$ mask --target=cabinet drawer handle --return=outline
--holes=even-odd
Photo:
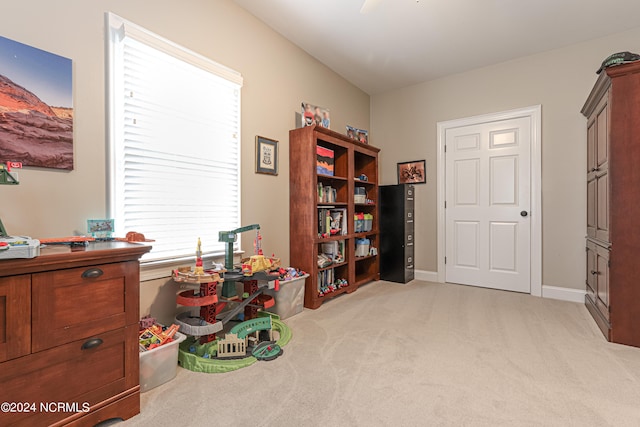
[[[593,275],[598,275],[599,273],[598,271],[592,270],[589,272]]]
[[[597,168],[591,168],[591,172],[596,172],[600,170],[600,169],[596,167]]]
[[[92,269],[88,269],[82,273],[82,278],[97,278],[103,275],[104,273],[101,269],[97,268],[90,268]]]
[[[86,350],[98,347],[99,346],[103,343],[103,340],[99,338],[94,338],[86,341],[81,347],[82,350]]]

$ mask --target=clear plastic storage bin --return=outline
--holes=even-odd
[[[174,341],[144,352],[140,352],[140,391],[145,392],[150,390],[173,379],[177,375],[178,357],[178,348],[179,344],[186,339],[186,335],[176,332],[174,336]]]
[[[303,311],[304,305],[304,300],[305,286],[306,278],[310,276],[306,273],[304,276],[300,276],[289,280],[280,280],[279,291],[272,290],[274,289],[265,290],[264,293],[273,296],[275,300],[275,307],[265,310],[276,314],[282,319],[285,319]]]

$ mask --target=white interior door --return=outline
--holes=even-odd
[[[531,117],[509,119],[449,128],[445,131],[445,201],[445,245],[445,275],[448,282],[529,293],[531,289],[531,211]]]

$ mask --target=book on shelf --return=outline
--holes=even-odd
[[[333,150],[317,145],[317,174],[325,175],[334,176],[334,152]]]
[[[348,233],[347,208],[337,208],[329,206],[318,208],[318,234],[324,236],[345,235]]]
[[[322,183],[318,183],[317,187],[318,199],[318,203],[335,203],[337,195],[337,190],[329,186],[325,186],[324,187]]]
[[[335,269],[332,268],[318,272],[318,289],[332,285],[335,281],[334,274],[334,270]]]

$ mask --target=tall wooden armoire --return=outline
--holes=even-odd
[[[608,341],[640,347],[640,228],[638,220],[640,216],[640,62],[607,68],[602,72],[581,111],[587,118],[587,228],[586,251],[587,263],[585,304]]]

